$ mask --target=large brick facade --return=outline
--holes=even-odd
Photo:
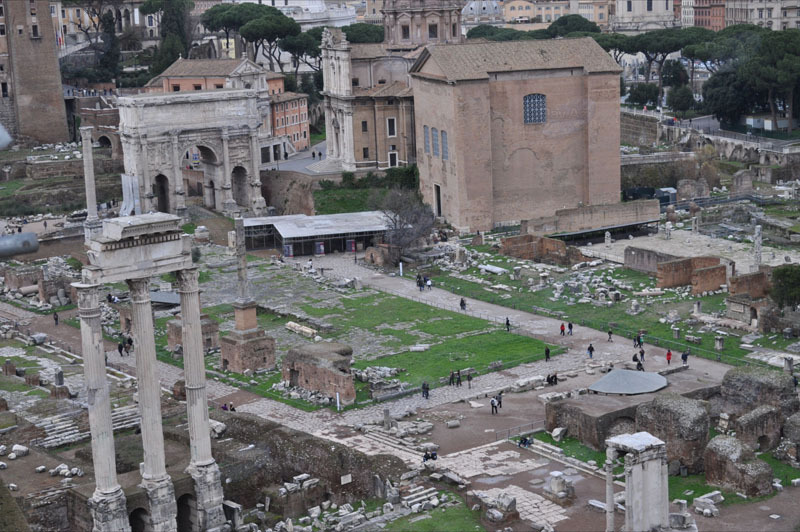
[[[527,234],[517,236],[502,238],[500,253],[504,255],[522,259],[556,264],[566,266],[586,261],[591,259],[583,255],[578,247],[572,246],[567,246],[565,242],[560,240]]]
[[[0,21],[6,32],[0,39],[0,63],[3,67],[0,73],[0,119],[3,125],[17,141],[31,144],[65,142],[69,139],[60,73],[56,53],[55,35],[50,19],[50,6],[47,0],[16,0],[3,3],[4,11]]]
[[[657,263],[657,288],[668,288],[691,285],[693,296],[708,291],[718,290],[722,284],[726,284],[728,275],[728,266],[718,257],[692,257]]]
[[[415,119],[420,187],[424,200],[457,229],[464,231],[489,230],[497,226],[554,215],[560,209],[619,203],[620,184],[619,125],[619,66],[591,38],[541,41],[485,42],[426,48],[410,72],[415,101]]]

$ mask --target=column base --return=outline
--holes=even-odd
[[[168,475],[158,480],[149,480],[143,479],[140,485],[145,491],[150,505],[150,516],[153,532],[177,532],[177,507],[174,489],[171,479]]]
[[[94,237],[99,236],[102,231],[102,221],[98,218],[93,219],[85,221],[84,224],[84,229],[85,243],[88,244]]]
[[[224,499],[224,495],[221,482],[221,475],[218,465],[213,460],[210,464],[202,465],[196,465],[190,464],[185,471],[194,479],[197,512],[196,531],[217,532],[221,531],[226,521],[222,504]]]
[[[128,516],[125,496],[121,488],[118,487],[114,492],[106,494],[96,490],[92,496],[88,501],[88,505],[93,519],[93,532],[128,532],[131,530]]]
[[[236,213],[241,211],[243,209],[232,199],[228,199],[223,202],[223,212],[227,215],[233,215]]]

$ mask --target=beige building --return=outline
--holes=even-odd
[[[619,203],[620,184],[619,129],[619,66],[591,38],[577,39],[476,43],[427,47],[411,70],[415,107],[416,146],[422,196],[435,212],[461,231],[489,230],[497,226],[553,215],[559,209]]]
[[[680,27],[681,21],[675,17],[674,0],[616,0],[615,10],[610,22],[611,31],[632,35],[655,30],[676,27]]]
[[[593,22],[602,28],[607,28],[611,17],[615,12],[615,2],[608,0],[570,0],[569,12],[572,14],[578,14],[588,20]]]
[[[800,3],[794,0],[725,0],[725,26],[740,24],[752,24],[776,30],[800,28]]]

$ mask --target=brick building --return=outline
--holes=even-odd
[[[693,25],[699,27],[707,28],[713,31],[718,31],[724,28],[726,24],[725,19],[725,0],[693,0],[694,5],[693,10]]]
[[[67,4],[57,0],[49,0],[49,11],[57,46],[61,50],[67,52],[78,47],[87,40],[84,29],[90,28],[90,32],[94,32],[96,26],[99,22],[95,12],[86,10],[87,1],[84,5]],[[140,8],[145,0],[125,0],[121,2],[106,3],[103,12],[110,11],[115,17],[117,35],[129,32],[133,33],[139,37],[145,47],[157,45],[159,41],[159,16],[155,14],[145,15],[140,12]]]
[[[497,226],[555,214],[558,209],[618,204],[620,186],[619,129],[619,66],[591,38],[535,41],[479,42],[426,48],[411,71],[414,102],[420,189],[425,201],[432,206],[436,215],[445,217],[453,226],[463,231],[489,230]]]
[[[308,100],[307,95],[301,93],[287,92],[281,91],[271,96],[272,103],[273,128],[274,134],[288,137],[298,152],[309,148],[309,137]]]
[[[59,66],[56,55],[55,38],[52,26],[49,22],[49,4],[47,0],[0,1],[0,123],[17,142],[33,144],[63,142],[69,140]]]

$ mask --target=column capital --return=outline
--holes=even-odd
[[[94,129],[94,126],[81,126],[79,129],[81,135],[82,141],[84,141],[88,139],[91,140],[91,136]]]
[[[150,279],[146,276],[145,278],[131,279],[126,281],[129,287],[131,294],[131,299],[133,303],[141,303],[150,302],[150,296],[149,292],[150,284]]]
[[[93,284],[74,283],[72,284],[77,290],[79,312],[81,316],[89,317],[99,312],[99,285]]]
[[[193,267],[177,271],[177,276],[179,288],[178,289],[179,293],[193,293],[199,291],[199,272],[197,268]]]

